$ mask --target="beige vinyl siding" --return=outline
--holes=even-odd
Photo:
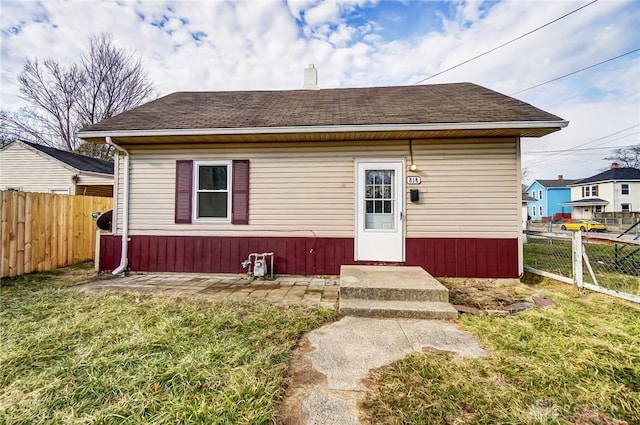
[[[517,158],[517,139],[485,139],[482,144],[475,140],[413,140],[414,163],[419,167],[416,173],[410,172],[409,141],[311,143],[245,144],[174,147],[163,149],[131,146],[130,215],[130,234],[245,236],[291,236],[354,237],[354,188],[355,158],[405,158],[407,165],[407,175],[421,175],[422,185],[406,186],[407,191],[418,187],[421,198],[419,204],[412,204],[407,197],[406,226],[407,237],[518,237],[520,232],[519,172]],[[175,160],[213,161],[235,159],[250,159],[250,225],[233,225],[229,223],[195,222],[191,224],[174,224]],[[117,180],[118,205],[122,205],[122,173]],[[121,213],[117,213],[118,231],[122,228]],[[123,161],[118,161],[121,174]]]
[[[94,185],[113,185],[113,180],[114,182],[113,176],[109,175],[103,175],[96,173],[92,173],[80,172],[79,174],[78,185],[87,185],[85,186]]]
[[[73,171],[66,168],[59,162],[51,158],[38,154],[18,143],[13,143],[0,151],[0,189],[4,190],[9,187],[20,187],[22,191],[37,192],[48,192],[52,190],[69,190],[70,195],[74,193],[74,185],[72,181]]]

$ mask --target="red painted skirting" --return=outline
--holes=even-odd
[[[275,274],[338,275],[342,264],[367,264],[354,261],[354,241],[350,238],[205,237],[173,236],[132,236],[129,246],[129,270],[136,271],[226,273],[243,273],[241,263],[252,252],[275,252]],[[402,264],[421,266],[435,277],[518,278],[518,239],[487,239],[409,238],[407,242],[407,261]],[[120,236],[102,235],[100,241],[100,270],[113,270],[120,263],[121,241]]]

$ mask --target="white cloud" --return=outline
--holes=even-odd
[[[484,0],[470,0],[462,3],[459,7],[460,15],[463,22],[474,22],[478,20],[480,16],[480,7]]]
[[[0,4],[1,108],[15,110],[19,105],[17,77],[26,57],[54,57],[63,62],[75,61],[86,47],[89,36],[103,31],[112,33],[116,44],[136,51],[161,94],[184,90],[296,89],[302,86],[302,69],[311,62],[318,68],[321,88],[411,84],[479,54],[581,6],[585,2],[551,1],[544,4],[509,0],[493,3],[462,0],[455,5],[427,2],[418,5],[439,24],[410,27],[406,10],[417,3],[372,2],[367,0],[335,1],[308,0],[224,2],[220,1],[58,2],[28,2],[4,0]],[[430,80],[425,83],[469,81],[509,94],[620,54],[640,45],[640,9],[631,1],[600,1],[561,21],[483,57]],[[526,140],[526,146],[566,148],[639,122],[640,113],[640,61],[638,54],[515,96],[571,121],[569,128],[539,140]],[[398,28],[408,36],[390,41],[374,17],[378,7],[398,18]],[[535,165],[535,170],[551,178],[575,164],[549,163]],[[593,154],[594,165],[604,155]]]
[[[302,12],[306,10],[319,1],[317,0],[287,0],[287,5],[291,13],[296,19],[301,20],[302,18]]]

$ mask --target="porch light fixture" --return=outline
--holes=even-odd
[[[417,166],[414,164],[413,155],[412,143],[412,139],[409,139],[410,158],[411,163],[410,167],[410,171],[415,171],[417,170]]]

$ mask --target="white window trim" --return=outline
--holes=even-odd
[[[539,212],[539,216],[541,217],[545,216],[543,214],[543,207],[544,206],[540,205],[538,207]]]
[[[623,196],[627,196],[630,195],[631,191],[630,190],[630,185],[628,184],[621,184],[620,194]],[[626,189],[627,193],[624,193],[624,186],[626,186]]]
[[[621,212],[631,212],[633,211],[631,203],[621,203]],[[628,205],[628,211],[625,211],[624,209],[624,205]]]
[[[538,200],[542,200],[543,198],[543,192],[544,191],[540,190],[538,192]]]
[[[536,209],[535,205],[531,207],[532,212],[531,216],[534,217],[536,216]]]
[[[192,186],[192,222],[202,222],[231,223],[232,189],[232,161],[194,161],[194,166]],[[198,205],[198,186],[199,170],[200,166],[227,166],[227,191],[228,195],[227,200],[227,217],[223,218],[209,217],[197,217]]]
[[[55,188],[51,189],[52,188],[48,189],[48,192],[52,194],[64,194],[68,195],[70,194],[70,190],[69,188],[63,189],[57,189]]]

